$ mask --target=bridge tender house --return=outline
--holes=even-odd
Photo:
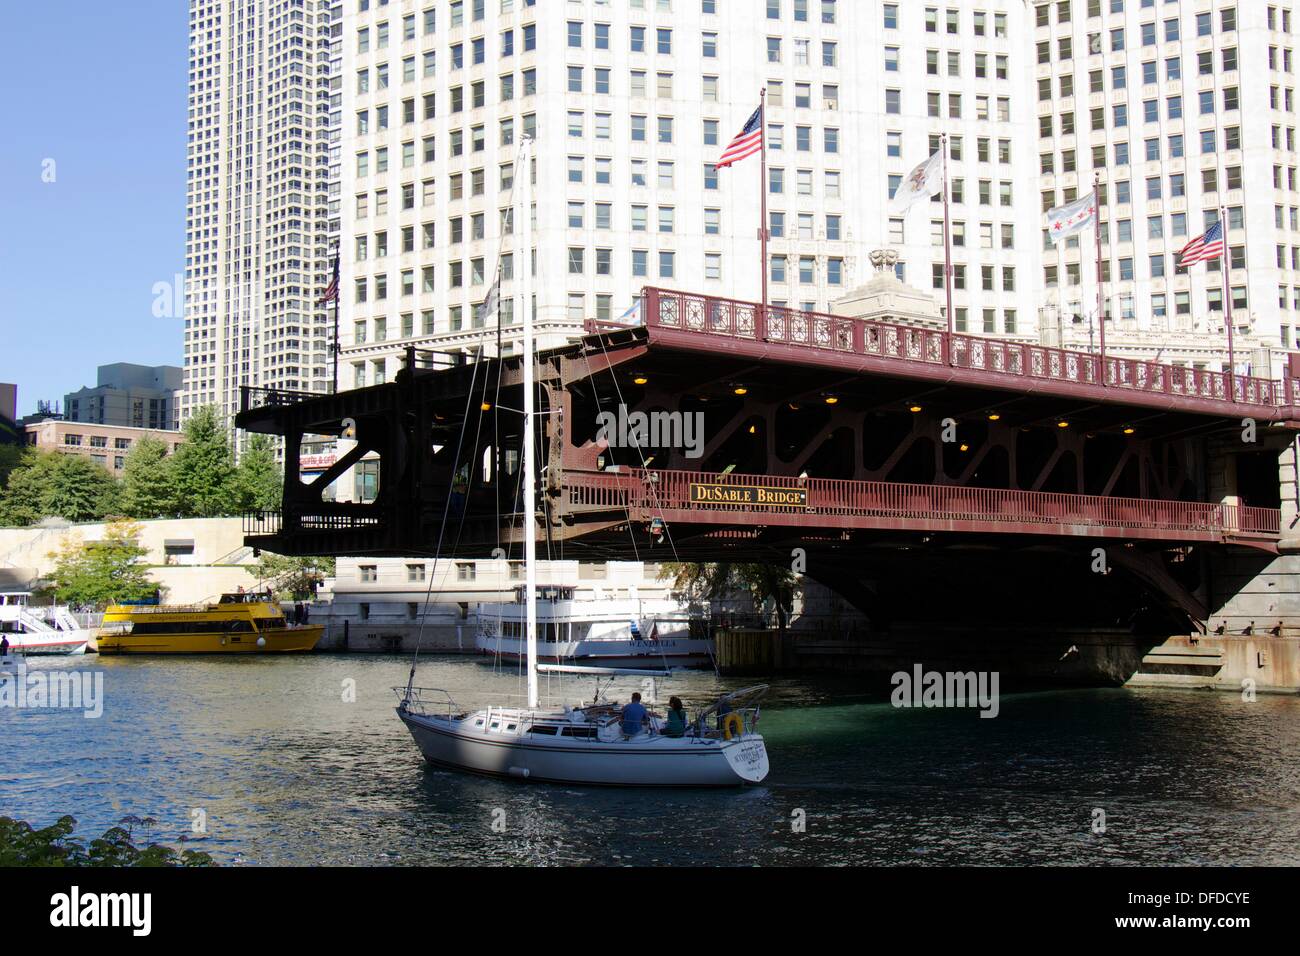
[[[783,507],[806,507],[808,502],[807,490],[802,488],[772,488],[768,487],[718,484],[694,484],[690,485],[690,501],[696,504],[723,504]]]

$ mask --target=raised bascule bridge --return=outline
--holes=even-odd
[[[284,437],[286,479],[282,511],[247,516],[247,545],[289,555],[394,556],[519,557],[523,535],[536,534],[540,553],[580,560],[765,561],[801,568],[863,612],[879,634],[946,634],[975,656],[1025,635],[1057,634],[1041,646],[1052,674],[1085,667],[1119,679],[1144,670],[1185,683],[1256,680],[1260,687],[1300,688],[1300,575],[1296,430],[1300,428],[1300,363],[1277,381],[975,336],[648,288],[638,326],[589,322],[582,340],[538,355],[540,512],[520,513],[522,366],[518,355],[469,361],[407,348],[405,368],[390,383],[328,395],[245,388],[239,428]],[[364,459],[378,462],[378,494],[365,502],[323,500],[323,491]],[[309,482],[297,477],[304,436],[344,438],[336,464]]]

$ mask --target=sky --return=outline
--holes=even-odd
[[[62,400],[65,393],[95,382],[97,365],[119,362],[182,365],[184,316],[154,317],[157,282],[173,286],[184,267],[188,12],[184,0],[129,0],[120,4],[82,0],[45,0],[6,6],[4,56],[0,58],[0,382],[17,383],[20,416],[35,410],[37,399]]]

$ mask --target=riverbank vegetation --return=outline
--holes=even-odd
[[[153,842],[138,848],[133,841],[135,827],[149,828],[157,822],[149,818],[127,817],[88,843],[74,835],[77,821],[69,814],[49,826],[38,829],[21,820],[0,815],[0,867],[206,867],[216,865],[208,853],[186,849],[181,851]]]
[[[48,518],[59,518],[78,523],[121,517],[139,519],[229,516],[255,510],[277,510],[280,506],[282,477],[269,436],[251,435],[236,464],[227,426],[212,406],[197,410],[184,424],[185,441],[170,456],[164,443],[152,437],[140,438],[127,454],[121,479],[83,455],[28,448],[0,460],[0,526],[30,526]]]

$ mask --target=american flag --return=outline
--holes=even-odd
[[[727,147],[716,165],[718,169],[726,168],[760,151],[763,145],[763,110],[760,105],[753,113],[740,132]]]
[[[1183,248],[1179,255],[1179,268],[1187,268],[1197,263],[1213,260],[1222,256],[1225,248],[1223,226],[1221,221],[1211,226],[1203,235],[1194,239]]]
[[[339,296],[339,263],[336,255],[333,267],[332,278],[319,299],[317,300],[317,304],[323,304],[332,301],[338,302]]]

